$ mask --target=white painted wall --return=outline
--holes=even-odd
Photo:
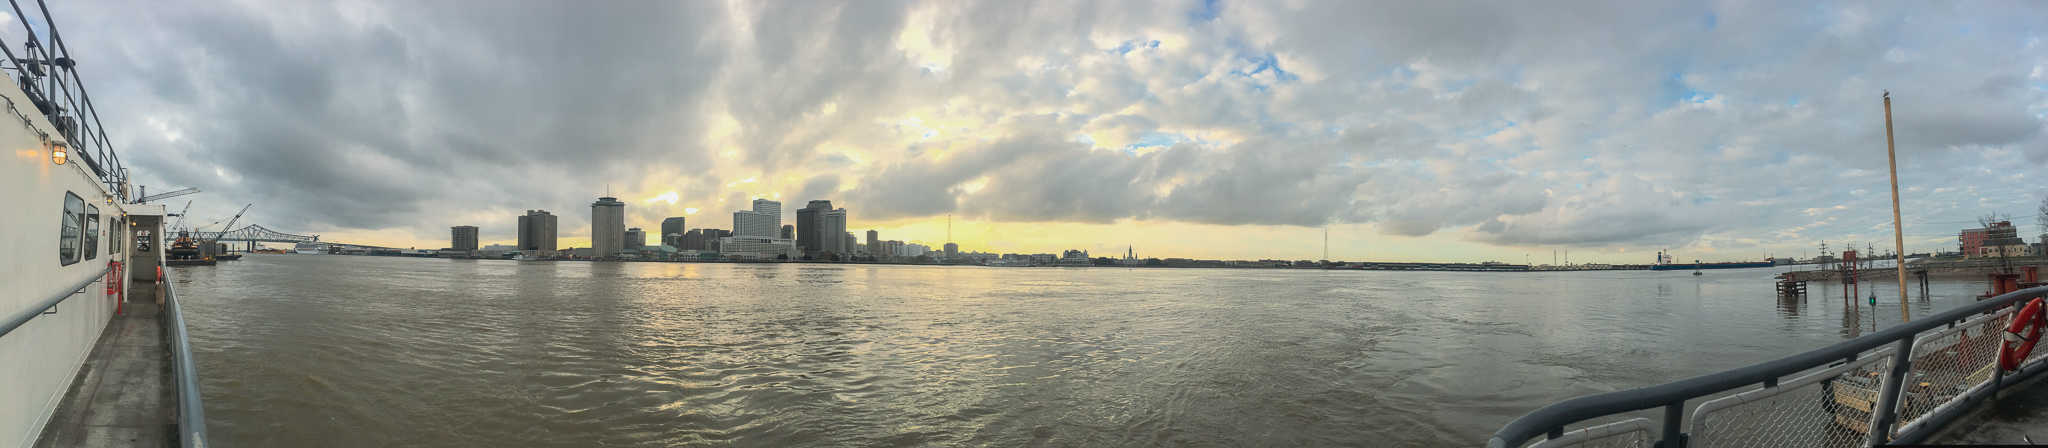
[[[108,234],[115,228],[105,222],[123,215],[123,205],[106,190],[76,156],[64,165],[54,165],[42,134],[61,139],[13,82],[0,82],[0,210],[0,280],[0,315],[10,315],[29,308],[81,280],[93,277],[119,256],[109,254],[108,247],[130,239]],[[110,318],[115,306],[102,283],[96,282],[58,306],[56,314],[40,316],[0,338],[0,446],[30,446],[35,442]],[[97,257],[60,267],[58,243],[66,191],[76,194],[100,210]]]

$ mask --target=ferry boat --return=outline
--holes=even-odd
[[[24,27],[25,34],[6,33],[0,67],[11,81],[0,84],[0,142],[11,156],[0,159],[0,194],[9,212],[0,214],[0,251],[0,293],[0,446],[205,445],[206,438],[194,369],[174,288],[166,279],[176,275],[176,269],[165,267],[164,206],[137,202],[129,168],[123,165],[75,68],[78,64],[60,37],[79,36],[58,32],[46,9],[28,8],[29,17],[13,17],[3,25]]]

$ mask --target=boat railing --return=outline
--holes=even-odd
[[[1532,446],[1659,446],[1668,448],[1724,446],[1865,446],[1920,443],[1999,390],[2048,371],[2048,348],[2037,349],[2012,372],[1996,367],[2002,337],[2016,304],[2048,295],[2048,287],[2036,287],[2003,294],[1823,348],[1749,366],[1644,388],[1584,396],[1549,405],[1515,419],[1497,431],[1488,441],[1489,448]]]
[[[0,321],[0,337],[4,337],[13,331],[40,316],[58,313],[58,308],[62,303],[75,296],[82,295],[94,283],[103,281],[112,271],[112,266],[108,265],[96,275],[80,281],[56,292],[33,305],[6,317]]]
[[[35,0],[34,9],[40,16],[32,16],[25,12],[19,0],[9,0],[15,20],[24,31],[22,52],[17,54],[7,41],[0,40],[0,54],[6,61],[0,68],[13,75],[18,86],[34,103],[31,108],[47,120],[63,138],[66,153],[84,163],[94,174],[123,200],[127,199],[127,174],[106,133],[92,101],[75,68],[76,64],[44,0]],[[27,112],[10,100],[4,105],[20,117]]]
[[[176,293],[174,284],[169,277],[174,273],[172,268],[165,268],[165,277],[157,282],[164,295],[164,308],[159,318],[166,337],[166,343],[172,356],[172,367],[178,401],[176,417],[180,446],[187,448],[202,448],[207,446],[203,403],[198,384],[198,376],[182,312],[182,307]]]

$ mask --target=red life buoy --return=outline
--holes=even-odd
[[[2043,316],[2043,299],[2038,298],[2031,301],[2014,316],[2006,331],[1999,355],[1999,368],[2010,371],[2017,369],[2030,353],[2042,335],[2043,327],[2048,325],[2048,319]]]

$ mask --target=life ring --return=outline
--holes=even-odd
[[[2017,369],[2030,353],[2042,336],[2043,327],[2048,325],[2048,318],[2043,317],[2044,299],[2038,298],[2031,301],[2016,314],[2006,330],[1999,354],[1999,364],[2001,369],[2009,371]]]

